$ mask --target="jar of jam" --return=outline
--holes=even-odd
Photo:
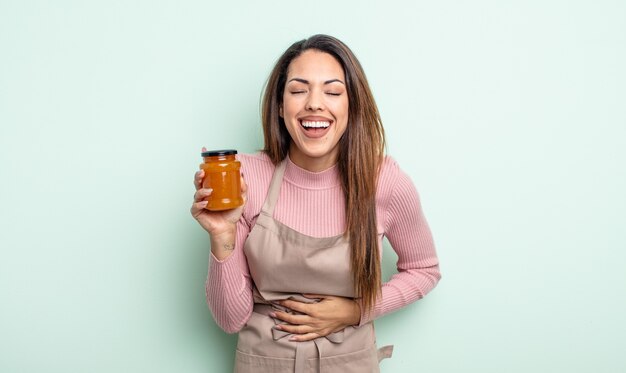
[[[240,168],[242,164],[235,158],[236,150],[213,150],[200,153],[204,160],[200,166],[204,171],[203,188],[211,188],[213,193],[207,198],[208,202],[206,209],[213,211],[219,211],[233,209],[243,205],[243,199],[241,195]]]

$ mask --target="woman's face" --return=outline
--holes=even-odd
[[[343,69],[340,63],[331,55],[317,50],[307,50],[291,62],[288,68],[287,77],[280,114],[283,118],[291,138],[289,154],[292,161],[297,165],[310,171],[323,171],[336,163],[338,152],[338,143],[347,128],[349,104]]]

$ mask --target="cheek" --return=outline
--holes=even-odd
[[[347,118],[349,111],[349,106],[347,98],[345,101],[338,102],[334,105],[333,106],[334,112],[339,116],[341,116]]]
[[[283,117],[288,118],[293,117],[298,112],[297,107],[294,102],[291,101],[293,100],[286,100],[288,101],[284,101],[283,105],[282,110]]]

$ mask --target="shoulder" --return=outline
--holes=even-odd
[[[275,167],[267,155],[261,151],[257,153],[247,154],[238,154],[237,158],[241,163],[241,172],[246,180],[254,183],[271,178]]]
[[[275,167],[267,155],[262,152],[248,154],[238,154],[237,158],[241,163],[241,172],[244,180],[247,186],[247,199],[246,206],[244,210],[244,217],[248,222],[252,222],[259,212],[265,199]]]
[[[386,156],[381,166],[378,177],[377,188],[377,208],[383,219],[382,224],[386,226],[393,210],[397,209],[399,201],[409,204],[416,202],[419,198],[415,187],[410,177],[400,167],[397,161],[390,156]]]
[[[236,155],[237,160],[241,161],[242,167],[254,169],[258,169],[269,168],[273,169],[274,167],[271,161],[267,155],[263,152],[259,152],[255,153],[241,153]]]
[[[385,156],[384,161],[382,162],[378,177],[377,189],[377,193],[384,198],[390,198],[398,187],[406,187],[408,183],[411,187],[413,184],[410,178],[400,167],[397,161],[390,156]]]
[[[392,178],[396,176],[400,170],[400,168],[397,162],[392,156],[386,155],[381,165],[379,173],[379,178],[382,180],[388,178]]]

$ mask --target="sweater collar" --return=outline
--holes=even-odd
[[[318,172],[312,172],[304,169],[298,166],[287,156],[286,159],[287,162],[284,176],[289,182],[305,189],[325,189],[334,187],[340,185],[339,173],[338,172],[338,167],[336,163],[328,169]]]

